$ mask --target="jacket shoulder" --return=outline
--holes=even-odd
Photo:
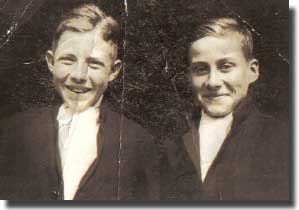
[[[1,118],[0,121],[1,128],[5,128],[6,127],[15,125],[16,126],[20,125],[24,126],[28,126],[31,122],[39,121],[45,119],[49,119],[49,117],[52,117],[54,108],[46,107],[42,107],[44,108],[32,108],[22,112],[17,112],[10,116],[9,117]]]
[[[283,143],[284,141],[288,141],[289,135],[289,128],[288,124],[273,117],[259,112],[253,116],[252,124],[253,122],[255,129],[260,137],[259,139],[263,139],[266,142],[271,141],[273,145],[274,141],[279,141],[276,143]]]
[[[106,108],[105,119],[109,121],[108,124],[110,125],[114,124],[115,126],[117,123],[118,128],[123,136],[124,137],[129,137],[133,140],[135,140],[139,141],[139,140],[143,141],[147,139],[154,139],[154,136],[146,129],[138,123],[135,121],[129,118],[122,113],[120,113],[114,110],[109,106],[105,103]]]
[[[33,137],[47,135],[47,132],[44,130],[50,130],[52,131],[55,125],[53,123],[53,108],[36,108],[34,109],[30,109],[26,111],[22,112],[18,112],[6,118],[2,118],[0,121],[0,142],[2,146],[7,145],[17,145],[20,147],[27,145],[34,144],[35,141],[40,141],[40,139]]]

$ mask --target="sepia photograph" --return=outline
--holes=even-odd
[[[122,201],[131,201],[140,205],[193,205],[279,205],[293,206],[293,120],[293,70],[290,62],[292,55],[289,46],[293,26],[288,1],[278,0],[267,1],[195,0],[0,0],[0,75],[0,200],[8,200],[8,206],[27,206],[21,201],[31,201],[30,206],[36,202],[57,200],[88,201],[99,206],[105,201],[112,205]]]

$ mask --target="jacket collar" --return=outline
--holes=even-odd
[[[199,177],[201,177],[200,161],[199,144],[199,134],[198,132],[199,124],[201,116],[201,109],[199,108],[193,112],[191,116],[191,120],[186,119],[189,125],[189,131],[185,133],[182,138],[184,146],[190,158]],[[231,131],[226,138],[226,139],[220,149],[217,156],[214,161],[215,163],[219,158],[219,154],[221,154],[225,147],[227,143],[227,139],[234,135],[238,130],[238,129],[242,124],[248,117],[252,111],[256,109],[252,102],[252,101],[251,97],[247,97],[242,100],[233,113],[233,121],[231,129]],[[213,163],[210,168],[212,168]]]
[[[236,109],[233,113],[233,119],[232,130],[236,127],[241,126],[243,123],[252,113],[257,111],[257,109],[254,104],[253,101],[253,99],[249,96],[248,96],[240,102],[240,103],[236,108]]]

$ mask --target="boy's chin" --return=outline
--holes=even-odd
[[[65,103],[67,104],[67,108],[68,108],[70,112],[75,114],[76,113],[80,113],[86,110],[92,106],[90,104],[85,102],[86,103],[82,102],[73,103],[69,102],[71,103]]]
[[[227,108],[227,109],[223,107],[209,107],[204,109],[205,113],[211,117],[218,118],[224,117],[231,113],[233,111],[229,108]]]

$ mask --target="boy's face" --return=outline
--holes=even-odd
[[[64,102],[72,111],[77,112],[83,111],[89,107],[95,105],[103,94],[106,89],[109,82],[115,79],[121,67],[121,62],[118,60],[115,61],[115,46],[101,38],[99,30],[94,29],[94,30],[86,32],[77,32],[67,31],[63,32],[58,42],[55,52],[49,51],[47,53],[47,60],[49,68],[53,75],[53,80],[55,87],[63,98]]]
[[[208,36],[198,40],[193,43],[190,48],[190,58],[191,62],[190,71],[190,79],[196,95],[200,102],[205,112],[212,117],[222,117],[234,111],[235,108],[242,99],[246,96],[249,85],[258,79],[259,74],[258,65],[258,61],[255,59],[248,61],[244,56],[242,48],[242,41],[241,36],[235,33],[231,33],[230,35],[224,36]]]

